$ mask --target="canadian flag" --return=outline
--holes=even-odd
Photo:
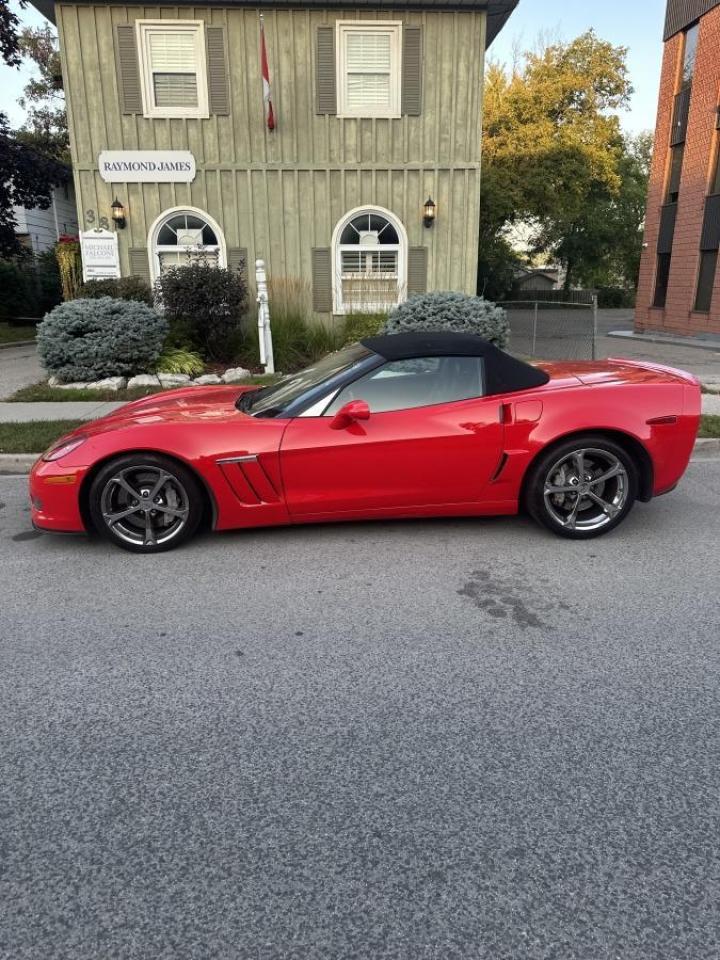
[[[267,126],[270,131],[275,130],[275,119],[271,95],[270,79],[265,38],[264,19],[263,15],[260,15],[261,58],[261,67],[263,86],[263,97],[264,101]]]

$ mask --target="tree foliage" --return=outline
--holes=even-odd
[[[0,0],[0,56],[6,65],[16,67],[20,65],[22,58],[18,33],[19,19],[17,15],[10,7],[6,0]],[[18,4],[21,10],[27,5],[27,0],[19,0]]]
[[[43,27],[23,30],[19,38],[19,44],[22,55],[34,63],[38,72],[25,86],[24,95],[18,103],[27,111],[26,122],[17,135],[18,140],[36,151],[65,163],[70,163],[69,137],[59,49],[57,35],[49,24]]]
[[[627,50],[599,39],[591,30],[570,42],[550,44],[525,54],[521,63],[509,71],[497,63],[488,67],[485,95],[485,127],[480,249],[480,284],[496,282],[497,272],[512,265],[507,245],[502,245],[508,228],[519,222],[537,223],[535,251],[560,259],[568,272],[568,285],[580,277],[597,274],[610,255],[604,224],[598,222],[598,210],[611,211],[614,228],[621,227],[636,240],[640,192],[644,199],[643,160],[647,139],[638,144],[623,137],[617,112],[627,107],[632,92],[626,64]],[[625,280],[629,280],[627,265],[616,262]],[[632,247],[629,237],[623,246]]]

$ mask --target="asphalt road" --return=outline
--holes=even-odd
[[[695,462],[680,490],[636,511],[618,533],[588,545],[557,541],[523,519],[363,524],[208,536],[187,549],[158,558],[139,558],[81,539],[42,537],[28,529],[23,480],[0,477],[0,956],[5,960],[216,960],[342,960],[346,958],[416,960],[707,960],[720,956],[720,800],[718,544],[720,540],[720,461]]]

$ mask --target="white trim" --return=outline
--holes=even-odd
[[[194,118],[205,119],[209,117],[209,104],[205,25],[204,20],[136,20],[136,33],[140,70],[140,75],[143,104],[143,113],[146,118]],[[197,81],[198,107],[157,107],[154,102],[152,72],[149,53],[148,38],[151,33],[188,32],[190,29],[195,33],[195,51],[196,55],[195,72]]]
[[[333,313],[339,315],[345,314],[346,310],[342,300],[342,247],[339,241],[342,232],[350,221],[364,214],[372,214],[380,216],[388,220],[394,227],[398,235],[399,245],[387,245],[389,249],[396,250],[398,254],[398,303],[404,302],[407,298],[407,267],[408,239],[406,230],[401,220],[391,210],[373,205],[365,205],[353,209],[344,215],[336,225],[332,235],[332,277]],[[382,243],[378,249],[382,249]]]
[[[338,118],[371,118],[375,117],[395,119],[401,117],[401,74],[402,52],[402,21],[368,21],[336,20],[336,70],[337,114]],[[391,107],[385,111],[370,107],[351,112],[346,103],[346,37],[352,33],[388,33],[391,41],[390,46],[391,64],[389,73],[390,79],[390,93]]]
[[[158,253],[157,237],[163,225],[174,216],[181,214],[188,214],[204,220],[211,228],[215,234],[218,241],[218,247],[213,246],[209,248],[213,251],[217,250],[218,256],[218,267],[227,268],[227,249],[224,234],[218,222],[203,210],[189,206],[178,206],[164,210],[152,224],[148,232],[148,251],[150,274],[153,283],[160,275],[160,263]],[[181,250],[181,247],[175,247],[174,250]]]

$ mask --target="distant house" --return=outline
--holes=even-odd
[[[415,293],[446,288],[475,293],[478,261],[483,78],[486,52],[519,0],[341,0],[259,0],[177,0],[165,3],[31,0],[59,29],[75,182],[82,231],[112,223],[112,203],[117,199],[120,272],[154,281],[163,271],[199,259],[232,268],[264,258],[272,276],[299,277],[311,287],[315,312],[329,317],[367,308],[385,309]],[[260,13],[264,21],[274,120],[262,95]]]
[[[51,206],[46,209],[13,206],[13,212],[16,224],[15,232],[21,243],[36,254],[52,249],[61,235],[76,235],[78,231],[78,219],[75,190],[71,178],[63,184],[53,189]]]
[[[519,292],[526,291],[536,291],[540,290],[545,291],[559,289],[560,270],[553,268],[549,268],[527,269],[518,269],[516,276],[515,290]]]

